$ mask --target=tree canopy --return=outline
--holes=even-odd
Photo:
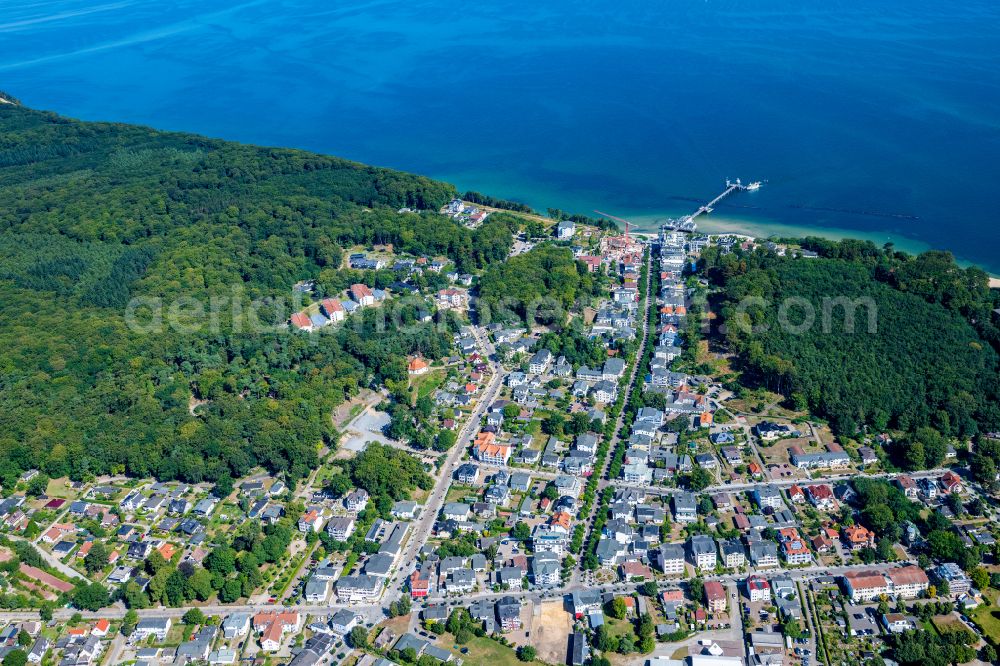
[[[453,187],[430,179],[302,151],[257,147],[122,124],[81,122],[9,104],[0,104],[0,368],[0,485],[12,488],[19,472],[36,466],[52,477],[112,473],[218,483],[221,489],[256,465],[297,479],[315,467],[317,446],[337,441],[329,413],[361,387],[405,377],[405,356],[415,353],[434,360],[449,351],[450,338],[427,325],[412,324],[413,306],[385,304],[391,317],[398,311],[406,326],[383,326],[375,312],[365,311],[328,335],[304,335],[273,327],[257,333],[246,326],[253,311],[264,322],[283,323],[292,311],[293,284],[312,279],[323,293],[377,277],[341,267],[346,248],[390,243],[397,251],[449,258],[460,271],[482,268],[507,256],[518,220],[500,213],[473,231],[435,212],[456,193]],[[194,298],[208,310],[218,302],[218,325],[181,329],[129,326],[131,314],[144,325],[155,321],[156,302],[192,314],[184,321],[205,322],[188,308]]]
[[[479,286],[479,313],[494,320],[520,321],[562,324],[567,310],[581,298],[592,296],[598,293],[600,281],[580,262],[576,261],[569,249],[543,243],[526,253],[515,256],[506,261],[492,264],[482,276]]]
[[[995,327],[987,323],[991,297],[983,271],[958,268],[947,254],[931,253],[915,258],[877,250],[874,246],[845,241],[843,245],[825,244],[829,258],[796,259],[761,250],[720,255],[715,247],[703,254],[702,263],[713,281],[722,286],[725,336],[744,364],[746,375],[808,407],[818,415],[828,418],[837,433],[852,435],[865,425],[913,432],[928,425],[945,436],[970,436],[1000,427],[1000,378]],[[910,466],[922,466],[921,456],[915,454]]]

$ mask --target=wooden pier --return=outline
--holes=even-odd
[[[715,206],[726,197],[735,191],[754,191],[760,188],[761,182],[753,182],[745,186],[739,178],[734,182],[727,179],[725,189],[718,195],[707,203],[701,206],[694,212],[675,221],[663,226],[667,226],[682,231],[692,232],[696,230],[696,218],[701,215],[713,212]]]

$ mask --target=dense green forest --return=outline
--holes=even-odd
[[[362,387],[390,378],[405,378],[404,356],[418,352],[435,359],[449,351],[449,336],[426,325],[384,330],[375,312],[367,312],[329,334],[308,336],[279,330],[245,334],[235,325],[243,320],[228,307],[222,308],[219,327],[142,333],[126,325],[129,300],[226,297],[248,307],[253,299],[265,321],[284,321],[294,283],[313,278],[327,290],[341,288],[359,276],[341,268],[345,249],[391,242],[397,251],[449,257],[460,270],[474,270],[506,257],[517,221],[502,214],[473,231],[432,212],[398,213],[399,208],[435,210],[457,194],[452,186],[429,179],[301,151],[256,147],[121,124],[81,122],[4,103],[0,107],[0,483],[8,490],[21,470],[37,466],[53,477],[118,471],[191,481],[227,479],[260,464],[296,479],[315,465],[318,446],[336,439],[329,417],[330,409]]]
[[[576,260],[569,249],[543,243],[528,252],[491,265],[482,276],[479,286],[479,309],[482,317],[494,320],[534,320],[540,323],[563,323],[567,310],[581,299],[585,300],[600,293],[605,278],[597,274],[591,274],[583,263]]]
[[[995,307],[984,271],[959,268],[948,253],[932,252],[914,257],[859,241],[813,241],[806,243],[822,251],[823,259],[784,258],[765,250],[722,255],[713,247],[702,255],[702,266],[724,295],[721,303],[727,343],[737,352],[752,377],[790,398],[797,408],[808,408],[829,420],[837,433],[852,435],[863,425],[917,432],[917,438],[928,439],[917,430],[928,425],[947,436],[972,436],[981,431],[1000,429],[997,329],[990,322],[990,309]],[[857,307],[852,330],[841,306],[831,307],[824,327],[823,305],[839,298],[870,304]],[[811,326],[798,326],[806,321],[808,309],[816,318]],[[869,329],[869,309],[873,313],[874,329]],[[778,314],[789,298],[797,300]]]

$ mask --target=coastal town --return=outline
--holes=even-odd
[[[657,234],[637,234],[566,219],[514,232],[511,261],[548,247],[567,248],[593,288],[558,319],[499,318],[487,313],[479,297],[480,275],[461,271],[444,257],[405,255],[386,243],[354,248],[343,259],[357,279],[338,293],[319,293],[309,281],[295,286],[306,302],[287,322],[294,335],[317,336],[399,301],[410,321],[440,323],[452,345],[441,359],[412,355],[392,387],[370,386],[332,416],[341,439],[320,452],[321,464],[297,484],[259,469],[228,487],[107,475],[79,482],[26,471],[0,502],[0,578],[9,610],[0,611],[0,656],[5,666],[131,664],[271,664],[364,666],[511,663],[679,666],[799,666],[890,663],[899,638],[919,629],[970,651],[970,662],[995,660],[1000,631],[1000,565],[993,491],[972,477],[970,444],[949,441],[938,463],[904,473],[888,457],[893,434],[871,429],[862,440],[847,440],[772,392],[734,385],[726,354],[711,350],[704,328],[710,288],[697,263],[707,247],[725,253],[759,247],[806,262],[818,255],[804,248],[731,234],[712,236],[666,224]],[[439,213],[473,229],[503,211],[456,199]],[[398,478],[371,470],[390,460]]]

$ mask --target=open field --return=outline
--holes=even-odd
[[[966,614],[980,629],[985,636],[996,642],[1000,642],[1000,609],[998,609],[998,603],[1000,603],[1000,592],[992,589],[986,589],[983,594],[992,602],[988,605],[984,604]]]
[[[514,648],[502,645],[489,637],[472,637],[467,643],[456,648],[456,644],[450,640],[451,634],[447,634],[436,642],[441,647],[450,651],[463,660],[465,664],[480,664],[492,666],[517,666],[524,663],[539,663],[537,662],[522,662],[518,660]],[[467,649],[467,653],[461,653],[462,648]],[[539,647],[539,656],[541,652]]]
[[[616,619],[606,616],[606,624],[608,628],[608,635],[614,637],[631,636],[635,640],[635,635],[632,623],[629,619]]]
[[[568,648],[567,637],[571,631],[572,625],[570,615],[564,610],[562,600],[543,603],[536,607],[537,614],[532,618],[531,637],[531,643],[535,646],[539,660],[549,663],[565,663]],[[489,662],[474,662],[478,663],[491,663]]]
[[[410,623],[410,615],[403,615],[395,618],[391,618],[384,621],[379,626],[383,627],[382,631],[387,631],[391,632],[393,636],[400,636],[408,631]]]
[[[422,375],[410,377],[410,384],[413,394],[413,400],[429,395],[442,385],[447,377],[447,369],[441,368],[435,368]]]
[[[46,494],[50,497],[69,498],[76,497],[77,493],[70,486],[68,477],[64,477],[57,479],[51,479],[48,484],[46,490]]]
[[[941,615],[935,616],[930,620],[939,633],[943,635],[948,633],[964,631],[971,633],[961,620],[953,614]]]

